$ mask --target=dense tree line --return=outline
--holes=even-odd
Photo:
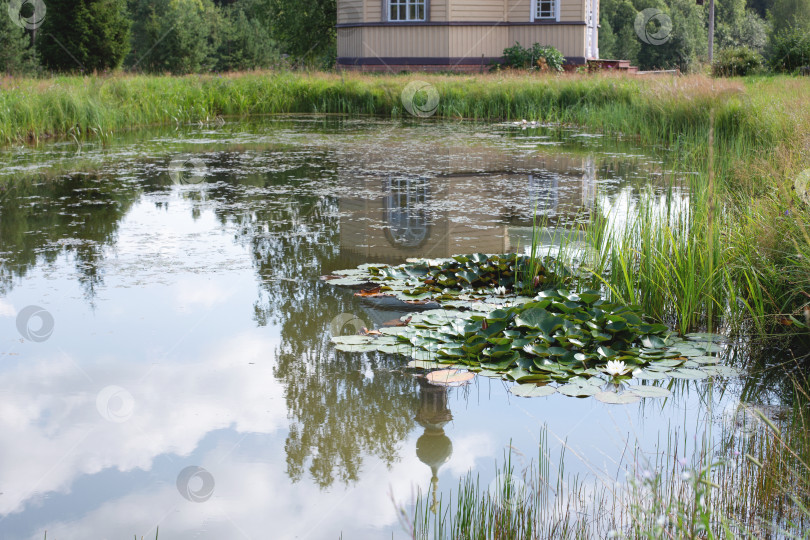
[[[303,61],[319,67],[331,67],[335,56],[336,0],[0,0],[0,72],[15,73],[58,72],[102,72],[121,68],[133,71],[176,74],[265,68]],[[668,69],[694,70],[708,55],[708,0],[698,0],[600,0],[600,57],[629,60],[642,69]],[[756,64],[767,58],[771,68],[787,72],[810,64],[810,0],[716,0],[715,56]],[[9,11],[9,5],[20,8],[16,18]],[[644,39],[645,34],[657,38]]]
[[[180,74],[198,72],[241,70],[273,67],[284,61],[293,62],[304,61],[325,67],[334,62],[336,0],[25,0],[0,0],[0,72],[13,73],[56,72],[103,72],[121,68],[134,71]]]
[[[699,3],[695,0],[601,0],[600,13],[600,57],[605,58],[626,59],[643,69],[677,69],[688,72],[707,59],[709,0]],[[800,36],[810,36],[810,0],[715,0],[715,56],[723,58],[722,51],[730,51],[734,57],[768,58],[772,68],[790,72],[790,67],[780,60],[785,56],[801,56],[796,64],[810,63],[810,58],[805,59],[801,54],[810,53]],[[644,39],[639,36],[639,20],[645,32],[659,39]]]

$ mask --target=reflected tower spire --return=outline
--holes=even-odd
[[[435,515],[437,508],[438,469],[451,458],[453,449],[451,441],[444,431],[444,426],[452,420],[452,414],[448,406],[448,387],[430,384],[423,376],[418,379],[420,390],[420,404],[415,419],[425,430],[416,442],[416,453],[418,458],[431,469],[431,487],[433,500],[431,510]]]

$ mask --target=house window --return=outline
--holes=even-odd
[[[533,20],[550,19],[556,19],[557,15],[556,11],[557,9],[557,0],[534,0]]]
[[[427,0],[389,0],[389,21],[399,22],[416,21],[426,21],[426,4]]]

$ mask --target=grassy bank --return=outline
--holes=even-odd
[[[800,316],[810,290],[810,225],[805,205],[794,191],[794,179],[810,166],[810,79],[786,77],[734,80],[701,77],[545,76],[510,74],[466,76],[267,73],[176,77],[143,76],[67,77],[48,79],[0,79],[0,143],[41,140],[50,135],[110,139],[120,132],[145,126],[183,124],[210,121],[219,116],[243,117],[279,113],[339,113],[406,117],[402,90],[414,79],[432,84],[439,98],[436,117],[493,121],[533,120],[571,124],[665,148],[673,154],[676,170],[698,172],[693,183],[690,215],[676,222],[662,221],[646,211],[624,231],[595,239],[603,255],[595,268],[618,299],[641,304],[648,313],[683,330],[714,324],[716,315],[746,315],[760,331],[768,331],[786,315]],[[598,226],[588,232],[599,235]]]
[[[483,75],[471,77],[418,75],[380,76],[278,73],[248,73],[220,76],[159,77],[153,76],[69,77],[46,79],[0,79],[0,141],[9,142],[73,132],[106,134],[147,125],[198,122],[220,115],[241,115],[287,113],[335,113],[388,115],[407,115],[402,106],[401,92],[411,80],[423,80],[435,86],[440,99],[436,115],[446,117],[491,120],[530,119],[578,124],[608,132],[638,136],[645,142],[676,144],[706,135],[709,108],[716,108],[719,144],[741,151],[757,146],[774,144],[796,133],[789,113],[802,103],[796,92],[807,89],[807,83],[788,79],[775,79],[745,84],[701,77],[667,78],[634,78],[614,76],[579,76]],[[788,98],[794,93],[795,104]]]

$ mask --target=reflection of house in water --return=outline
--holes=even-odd
[[[416,444],[417,457],[431,469],[431,488],[433,499],[432,511],[436,513],[436,495],[438,487],[438,469],[451,458],[453,450],[452,442],[444,431],[444,426],[453,419],[448,404],[448,388],[444,386],[431,385],[426,379],[419,377],[420,393],[419,409],[414,419],[425,429]]]
[[[358,160],[342,173],[352,194],[339,198],[341,254],[355,261],[400,262],[412,256],[445,257],[460,253],[479,252],[492,253],[513,251],[517,247],[510,243],[509,226],[531,226],[535,210],[551,225],[567,224],[593,208],[596,195],[596,176],[593,158],[566,154],[540,154],[524,157],[507,154],[497,149],[477,150],[472,158],[462,150],[428,155],[427,151],[415,156],[407,173],[392,171],[384,175],[363,174],[366,169],[380,171],[374,155],[353,156]],[[398,153],[394,162],[408,162]],[[384,162],[390,167],[393,157]]]
[[[384,183],[384,202],[383,223],[387,238],[392,246],[403,248],[420,248],[428,238],[430,229],[429,216],[429,205],[430,183],[427,178],[388,178]]]

